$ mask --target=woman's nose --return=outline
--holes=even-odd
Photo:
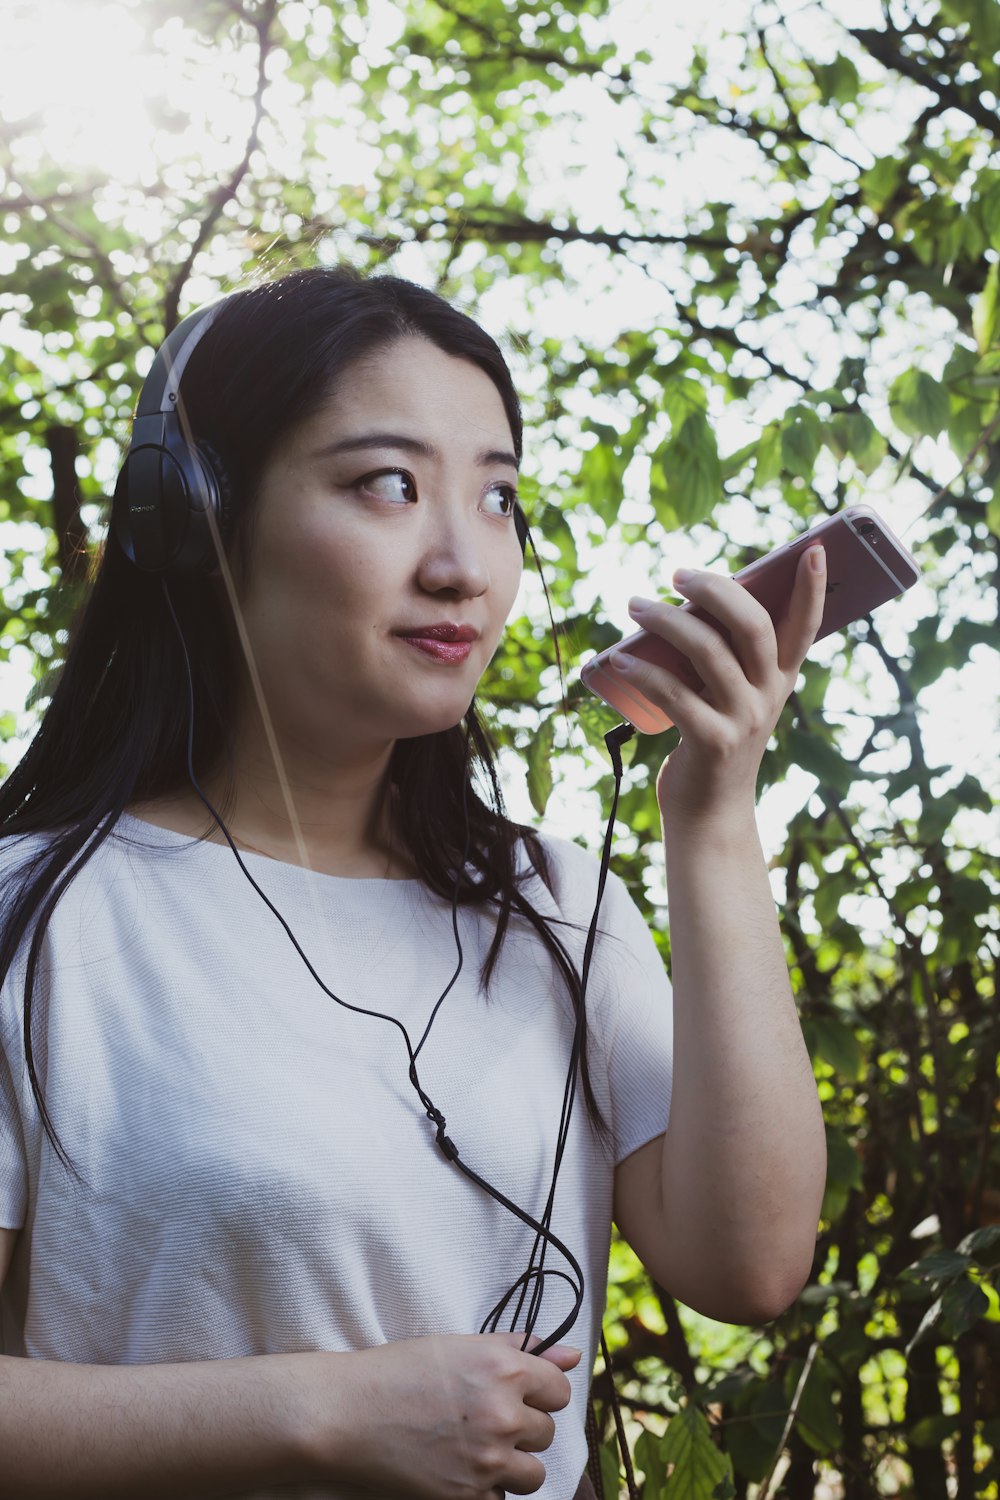
[[[484,594],[490,585],[490,574],[485,550],[487,538],[482,535],[482,517],[465,516],[451,512],[437,515],[428,523],[418,573],[420,586],[430,593],[451,592],[460,597],[473,598]],[[467,509],[467,499],[462,509]]]

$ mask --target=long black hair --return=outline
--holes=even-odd
[[[73,1170],[46,1108],[31,1045],[33,988],[45,932],[59,898],[130,804],[178,790],[188,782],[187,715],[176,710],[188,695],[184,659],[162,590],[130,562],[110,532],[87,600],[74,626],[65,662],[42,721],[24,756],[0,789],[0,835],[46,834],[45,846],[25,864],[0,934],[0,984],[4,981],[27,934],[32,931],[24,981],[23,1037],[30,1084],[47,1134],[62,1162]],[[346,369],[359,358],[413,334],[428,339],[445,353],[472,361],[490,377],[502,398],[520,463],[523,439],[520,404],[500,348],[476,322],[433,293],[407,281],[340,268],[303,270],[232,294],[190,357],[182,382],[183,403],[194,434],[217,452],[231,483],[225,545],[239,567],[249,560],[257,480],[279,438],[330,399]],[[517,874],[518,840],[547,887],[552,884],[544,849],[534,830],[508,819],[497,774],[495,746],[472,702],[462,726],[395,742],[387,774],[395,827],[426,886],[451,900],[468,811],[473,879],[461,883],[459,902],[495,908],[496,929],[479,976],[486,997],[513,913],[530,923],[554,959],[578,1014],[583,1004],[580,975],[548,918],[537,912],[520,888],[532,871]],[[240,649],[231,610],[216,579],[170,579],[170,597],[192,661],[194,701],[193,763],[198,774],[231,765]],[[581,1054],[581,1074],[588,1117],[606,1149],[611,1137],[590,1083],[585,1024]],[[490,800],[476,792],[477,775]]]

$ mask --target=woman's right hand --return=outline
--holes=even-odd
[[[339,1418],[347,1417],[348,1442],[344,1443],[344,1423],[337,1420],[338,1437],[320,1458],[321,1478],[356,1483],[382,1496],[412,1497],[416,1500],[500,1500],[502,1491],[519,1496],[536,1492],[545,1481],[545,1466],[533,1454],[550,1448],[556,1429],[551,1412],[563,1410],[571,1400],[571,1386],[563,1371],[574,1367],[582,1356],[579,1350],[556,1344],[539,1356],[521,1350],[524,1333],[500,1332],[474,1335],[441,1335],[396,1341],[346,1355],[345,1377],[350,1383]],[[542,1341],[532,1334],[528,1350]]]

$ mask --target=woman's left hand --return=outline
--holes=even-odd
[[[757,778],[763,753],[822,619],[826,589],[826,559],[822,546],[811,546],[799,561],[789,608],[776,628],[764,607],[733,579],[705,572],[675,573],[674,586],[692,603],[713,616],[729,632],[730,642],[711,624],[672,604],[633,600],[628,610],[639,626],[671,643],[688,657],[705,686],[697,692],[666,669],[631,658],[636,664],[627,679],[666,712],[681,732],[681,742],[660,768],[656,792],[664,823],[713,821],[718,817],[753,815]]]

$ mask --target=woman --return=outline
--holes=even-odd
[[[580,1008],[582,940],[596,899],[597,863],[573,843],[516,826],[506,819],[473,697],[518,593],[524,525],[515,497],[522,436],[518,402],[499,348],[470,319],[408,282],[316,269],[229,297],[178,372],[180,421],[218,503],[197,557],[164,525],[160,578],[150,568],[145,495],[172,474],[170,457],[130,462],[93,592],[42,727],[2,793],[5,917],[0,968],[0,1488],[25,1496],[381,1495],[470,1500],[534,1493],[556,1500],[587,1494],[583,1414],[601,1320],[611,1217],[662,1286],[701,1311],[736,1322],[777,1315],[808,1277],[825,1173],[822,1118],[790,991],[753,809],[758,762],[822,614],[823,570],[804,560],[781,628],[733,581],[700,574],[678,586],[728,627],[729,637],[665,604],[636,604],[635,618],[688,652],[707,687],[701,697],[641,663],[643,692],[663,703],[684,736],[657,781],[666,848],[676,1005],[642,913],[610,876],[586,996],[582,1115],[573,1117],[551,1225],[586,1270],[578,1344],[531,1353],[522,1332],[483,1331],[526,1259],[555,1156],[559,1100]],[[448,1159],[427,1100],[441,1108],[460,1157],[534,1217],[519,1218]],[[557,1275],[546,1286],[540,1331],[558,1327],[573,1301]]]

